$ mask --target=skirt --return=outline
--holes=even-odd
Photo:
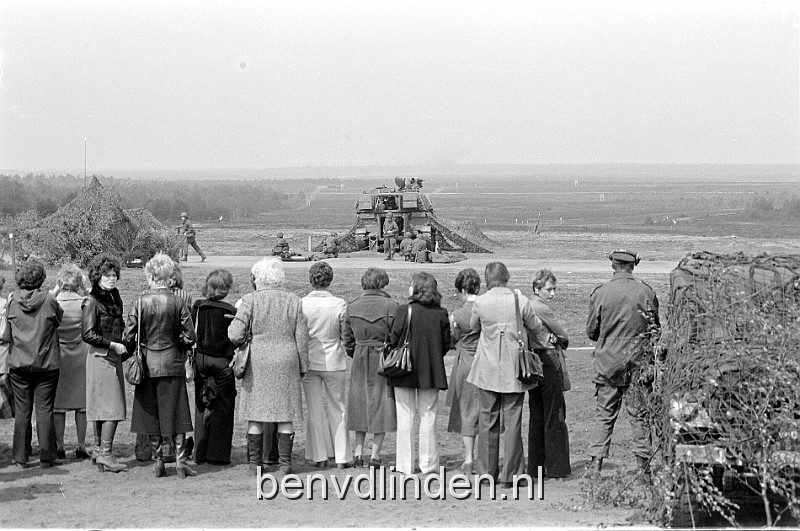
[[[474,352],[468,352],[461,350],[453,368],[447,402],[450,407],[450,412],[447,430],[453,433],[460,433],[464,436],[478,436],[478,414],[479,410],[478,395],[478,387],[466,381],[474,360]]]
[[[130,432],[152,435],[170,436],[193,431],[186,384],[183,376],[172,376],[168,377],[145,377],[135,390]]]
[[[121,421],[126,419],[126,411],[125,390],[122,369],[121,357],[112,350],[105,351],[90,346],[86,361],[86,405],[87,421],[91,422],[100,421]]]
[[[88,344],[78,341],[75,345],[61,344],[61,356],[60,375],[55,400],[54,410],[57,412],[76,411],[86,410],[86,387],[87,381],[86,372]]]

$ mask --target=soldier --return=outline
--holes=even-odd
[[[290,247],[288,243],[284,239],[284,234],[281,232],[277,232],[276,238],[274,246],[272,250],[272,256],[279,256],[283,258],[289,257],[290,253]]]
[[[394,218],[394,214],[392,212],[385,220],[383,225],[384,247],[384,251],[387,255],[385,260],[393,260],[394,251],[395,251],[396,238],[399,228]]]
[[[427,241],[421,233],[417,232],[414,235],[414,240],[412,244],[411,256],[414,257],[414,262],[427,262]]]
[[[338,258],[338,253],[337,232],[331,232],[329,236],[325,239],[323,251],[326,258]]]
[[[411,232],[404,232],[404,238],[401,242],[399,247],[401,255],[403,256],[405,261],[411,261],[411,252],[413,244],[413,241]]]
[[[589,475],[599,475],[604,457],[608,456],[614,426],[620,412],[623,398],[630,385],[632,372],[641,362],[651,343],[652,336],[660,329],[658,300],[652,287],[632,276],[633,268],[641,260],[635,252],[624,250],[615,250],[608,254],[614,273],[611,280],[596,288],[591,295],[586,330],[588,337],[597,343],[593,354],[596,373],[595,378],[597,404],[591,445],[589,451],[591,461]],[[638,466],[645,474],[649,474],[649,462],[651,455],[648,431],[643,418],[644,411],[642,405],[629,400],[625,407],[631,417],[633,432],[633,450]]]
[[[188,249],[190,245],[201,257],[201,262],[204,262],[207,258],[196,242],[196,232],[189,220],[187,212],[181,212],[181,220],[182,224],[178,227],[180,232],[184,237],[184,241],[182,244],[182,252],[181,261],[188,261]]]

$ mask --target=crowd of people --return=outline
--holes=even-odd
[[[335,271],[323,260],[309,267],[310,292],[302,298],[285,288],[284,266],[278,257],[265,257],[251,267],[252,290],[233,305],[225,301],[235,281],[229,271],[217,268],[207,276],[198,301],[184,291],[180,265],[160,252],[143,266],[148,288],[124,306],[117,286],[121,262],[108,255],[95,256],[85,272],[71,263],[61,268],[54,289],[44,291],[45,267],[33,258],[21,264],[15,273],[16,289],[3,300],[3,328],[0,347],[0,393],[4,393],[14,412],[13,458],[17,467],[27,468],[31,457],[31,420],[35,405],[40,467],[47,468],[65,458],[64,436],[66,414],[74,412],[78,439],[75,458],[91,458],[100,471],[123,472],[128,467],[114,457],[113,444],[118,423],[127,419],[123,365],[132,355],[141,357],[143,372],[134,390],[130,431],[137,434],[136,458],[155,461],[154,477],[166,476],[165,463],[174,460],[179,479],[198,475],[188,464],[193,451],[196,464],[230,465],[236,413],[247,426],[247,460],[251,474],[270,466],[280,477],[293,471],[294,432],[305,424],[305,459],[318,468],[385,467],[382,451],[386,433],[396,433],[395,471],[402,474],[430,474],[439,471],[439,447],[436,421],[440,391],[446,391],[450,413],[446,429],[463,437],[464,455],[461,473],[489,475],[505,487],[518,475],[566,477],[572,474],[564,395],[570,384],[563,355],[570,341],[564,326],[547,304],[556,294],[557,278],[546,268],[532,276],[532,298],[508,287],[510,273],[501,261],[487,264],[482,278],[472,267],[458,272],[453,285],[463,305],[448,314],[436,278],[425,271],[415,272],[402,305],[384,290],[390,281],[385,269],[370,267],[361,276],[362,295],[349,302],[329,292]],[[658,328],[658,302],[651,288],[631,275],[637,256],[627,250],[610,253],[615,276],[592,294],[586,331],[598,344],[595,355],[597,404],[592,470],[599,472],[637,357],[631,353],[647,348],[647,337]],[[408,344],[412,369],[386,377],[379,374],[386,351]],[[537,383],[518,378],[519,358],[528,349],[541,360],[543,370]],[[635,453],[644,470],[650,449],[634,407],[628,404],[634,421]],[[525,392],[529,397],[528,459],[523,444],[522,423]],[[95,432],[91,455],[85,443],[89,423]],[[194,423],[186,383],[194,381]],[[241,383],[237,385],[233,366],[243,364]],[[444,359],[452,351],[455,357],[449,376]],[[370,453],[365,449],[367,434],[372,434]],[[347,357],[352,359],[348,382]]]

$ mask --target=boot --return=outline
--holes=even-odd
[[[249,467],[249,475],[257,476],[258,468],[262,463],[263,441],[263,434],[247,434],[247,451]]]
[[[102,440],[100,448],[96,461],[96,465],[101,473],[106,471],[117,472],[127,470],[127,465],[117,462],[112,453],[112,441]]]
[[[161,435],[151,435],[149,438],[150,445],[152,449],[152,452],[155,457],[155,467],[154,472],[155,478],[166,477],[166,471],[163,458],[163,439]]]
[[[173,447],[175,451],[177,472],[178,478],[184,479],[188,476],[193,477],[199,474],[188,466],[188,457],[187,438],[184,433],[173,435]]]
[[[292,451],[293,447],[294,433],[278,433],[278,440],[279,466],[277,473],[275,475],[276,481],[280,482],[284,476],[292,473]]]
[[[96,460],[99,455],[101,443],[101,428],[96,426],[95,431],[94,442],[94,446],[91,457],[92,464],[96,464]]]
[[[600,477],[603,461],[603,457],[596,457],[592,456],[591,461],[587,467],[585,474],[585,477],[589,478],[593,478]]]

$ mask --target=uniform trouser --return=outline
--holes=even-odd
[[[618,387],[596,384],[596,390],[597,404],[591,444],[589,451],[591,457],[608,458],[614,426],[621,410],[623,398],[629,387]],[[649,441],[649,433],[644,421],[645,409],[629,400],[626,403],[626,410],[631,417],[633,446],[634,456],[650,458],[651,454],[651,447]]]
[[[479,430],[477,449],[477,470],[479,474],[489,474],[499,482],[513,482],[513,476],[522,474],[524,470],[524,453],[521,432],[521,422],[525,393],[500,393],[479,389]],[[499,469],[499,447],[501,428],[501,411],[504,430],[504,452],[502,473]]]
[[[384,251],[388,258],[393,258],[395,250],[394,247],[396,240],[393,238],[384,238]]]
[[[348,463],[352,459],[346,420],[346,371],[325,371],[309,370],[303,380],[303,387],[306,397],[308,413],[306,421],[306,459],[313,462],[322,462],[333,456],[336,463]]]
[[[14,398],[15,417],[13,441],[13,457],[16,462],[22,464],[27,463],[31,434],[31,420],[35,405],[37,431],[41,463],[54,462],[57,456],[57,440],[54,419],[54,407],[56,391],[60,373],[59,369],[44,371],[22,371],[11,368],[9,372],[9,378]]]
[[[203,257],[205,256],[203,252],[194,239],[191,242],[184,240],[182,247],[182,258],[187,260],[188,256],[188,251],[189,245],[197,252],[199,256]]]
[[[558,351],[552,350],[539,352],[543,362],[544,379],[537,387],[529,391],[529,400],[530,418],[528,438],[528,460],[527,473],[532,476],[538,475],[538,467],[542,466],[546,476],[554,478],[571,475],[568,429],[565,420],[565,404],[560,363],[557,359]]]
[[[419,468],[422,473],[428,473],[437,471],[439,467],[439,457],[437,436],[435,428],[439,389],[398,388],[394,388],[397,419],[396,450],[396,470],[401,473],[410,474],[414,472],[414,443],[413,439],[415,420],[419,415]]]

